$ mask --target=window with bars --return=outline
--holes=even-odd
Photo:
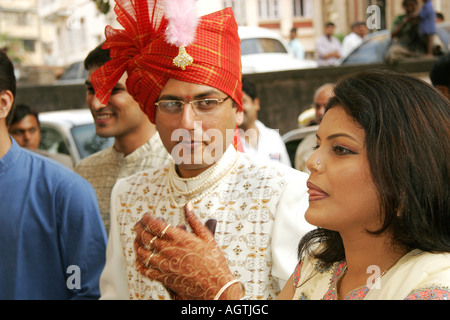
[[[246,17],[245,0],[223,0],[223,4],[225,8],[230,6],[233,10],[235,17],[236,20],[239,25],[244,25],[246,21]]]
[[[312,18],[313,16],[313,0],[293,0],[294,16],[297,17]]]
[[[259,0],[259,18],[263,20],[274,19],[279,19],[280,17],[280,5],[279,0]]]

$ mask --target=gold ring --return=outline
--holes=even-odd
[[[155,236],[149,241],[148,246],[151,246],[154,241],[159,237]]]
[[[153,251],[148,258],[147,258],[145,262],[145,266],[149,267],[149,263],[151,259],[155,253]]]
[[[159,236],[159,238],[162,238],[165,234],[168,229],[171,225],[172,224],[168,224],[165,228],[161,233]]]

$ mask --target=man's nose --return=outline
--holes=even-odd
[[[184,129],[191,130],[195,129],[194,123],[196,122],[197,116],[194,110],[194,109],[190,103],[186,103],[183,108],[181,116],[181,120],[180,127]]]
[[[94,95],[90,104],[90,108],[96,111],[97,111],[105,107],[106,105],[100,102],[100,100]]]

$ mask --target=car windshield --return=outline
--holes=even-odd
[[[264,53],[287,53],[286,49],[281,42],[275,39],[263,38],[255,38],[253,39],[243,39],[241,42],[241,54],[246,55]]]
[[[81,159],[108,147],[112,146],[114,139],[112,138],[103,138],[96,135],[95,127],[94,123],[85,125],[76,126],[71,129],[72,135],[80,154]]]
[[[384,61],[384,56],[390,41],[390,35],[386,34],[374,37],[364,43],[351,54],[349,56],[344,62],[346,64],[353,64],[376,63],[380,63]]]

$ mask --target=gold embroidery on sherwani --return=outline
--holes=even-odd
[[[215,239],[225,254],[229,266],[233,274],[245,285],[246,293],[254,299],[275,299],[280,290],[277,281],[272,277],[271,234],[281,192],[286,184],[285,177],[270,166],[253,166],[247,157],[239,156],[238,162],[223,182],[212,190],[205,190],[210,194],[194,203],[194,211],[203,223],[212,218],[217,220]],[[171,200],[168,181],[169,166],[152,171],[151,176],[146,172],[126,178],[126,186],[120,190],[128,190],[119,194],[121,207],[117,216],[121,240],[127,266],[130,299],[170,299],[170,295],[160,283],[151,281],[138,273],[135,264],[135,256],[133,249],[135,235],[132,228],[140,219],[144,213],[149,212],[175,226],[184,223],[184,208],[174,206]],[[234,161],[235,157],[228,157],[223,161]],[[175,194],[178,203],[182,198]]]

